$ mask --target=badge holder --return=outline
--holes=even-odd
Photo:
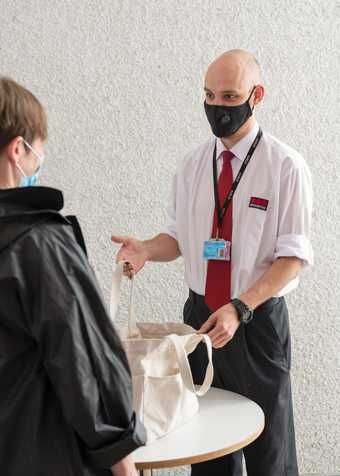
[[[209,260],[230,261],[230,254],[231,242],[223,239],[219,239],[219,233],[217,229],[216,238],[208,240],[204,242],[203,255],[204,259]]]

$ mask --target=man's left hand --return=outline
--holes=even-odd
[[[200,333],[206,333],[210,338],[212,342],[213,347],[216,349],[224,347],[233,337],[240,324],[236,310],[232,304],[227,304],[214,312],[198,331]]]

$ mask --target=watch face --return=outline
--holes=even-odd
[[[253,316],[253,312],[249,309],[247,305],[240,300],[234,298],[231,302],[234,306],[237,312],[240,322],[247,323],[251,320]]]
[[[248,322],[252,320],[253,316],[253,311],[252,313],[249,309],[244,315],[244,322],[248,323]]]
[[[252,316],[250,311],[246,311],[243,315],[243,319],[242,317],[243,322],[249,322],[247,321],[251,320],[251,318]]]

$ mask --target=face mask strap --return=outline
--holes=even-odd
[[[32,146],[26,141],[23,138],[23,142],[26,146],[34,155],[39,161],[39,165],[37,170],[36,170],[35,174],[40,170],[44,160],[44,156],[42,156],[36,152]],[[28,177],[18,162],[16,162],[16,166],[21,173],[24,178],[27,179]]]
[[[34,148],[24,139],[23,140],[24,144],[28,147],[35,156],[37,158],[38,158],[40,164],[39,168],[40,168],[44,161],[44,156],[42,156],[36,152]]]
[[[253,89],[252,89],[250,94],[247,100],[248,104],[251,97],[256,89],[257,85],[254,85]],[[252,111],[253,112],[255,105],[253,105],[251,109]]]
[[[19,170],[25,179],[26,177],[27,179],[27,176],[20,165],[18,164],[20,163],[16,162],[16,166]]]

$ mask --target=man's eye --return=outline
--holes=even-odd
[[[231,100],[235,99],[236,96],[231,94],[225,94],[224,97],[225,100]]]
[[[211,98],[213,97],[212,93],[208,92],[206,92],[206,98],[212,99]]]

